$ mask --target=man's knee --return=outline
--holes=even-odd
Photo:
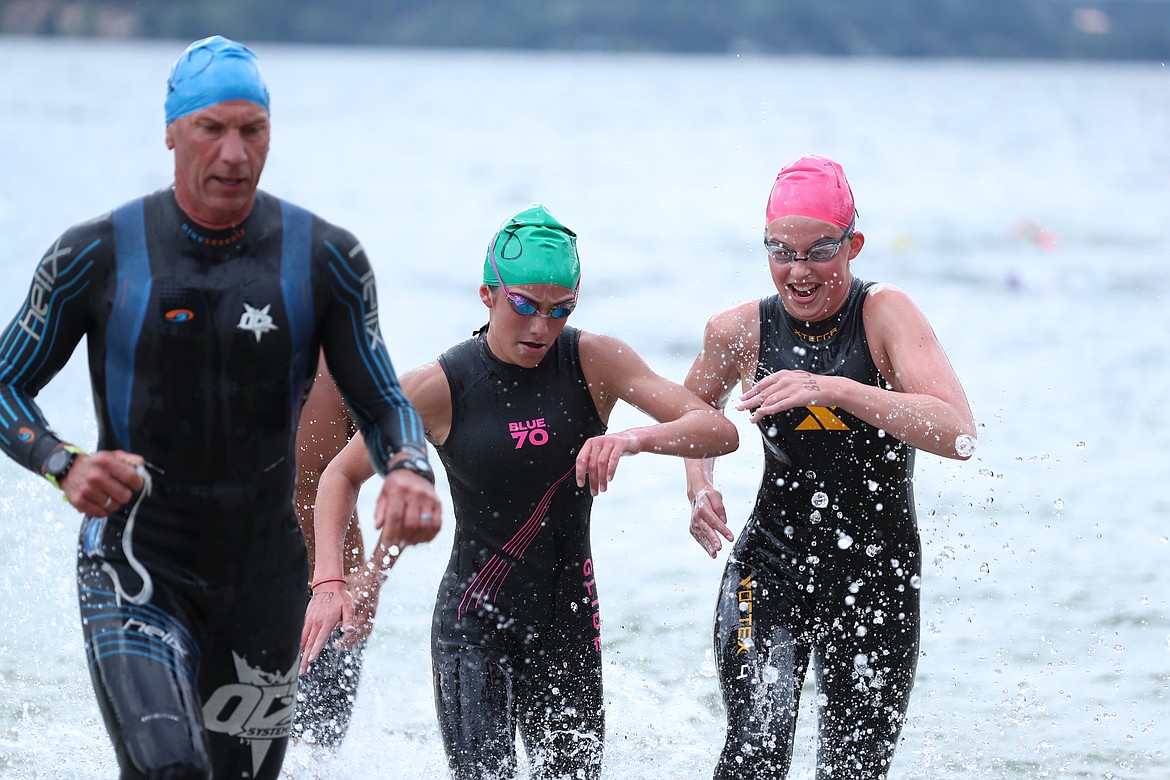
[[[173,723],[173,728],[157,729],[139,729],[137,734],[130,736],[119,755],[119,762],[122,768],[121,780],[208,780],[212,777],[210,756],[203,742],[177,723]]]

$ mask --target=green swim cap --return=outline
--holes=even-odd
[[[483,284],[496,288],[502,279],[505,285],[552,284],[576,290],[580,275],[580,265],[576,245],[576,234],[560,222],[540,204],[535,204],[514,216],[503,225],[493,238],[484,265]],[[495,270],[492,264],[494,247]]]

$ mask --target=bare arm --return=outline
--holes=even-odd
[[[584,486],[587,476],[594,494],[605,490],[609,480],[613,478],[621,455],[648,452],[678,456],[708,457],[734,451],[738,445],[738,433],[734,425],[718,410],[704,403],[687,389],[656,374],[628,345],[613,337],[582,333],[580,350],[583,369],[600,414],[606,420],[617,400],[623,400],[656,419],[658,423],[593,438],[586,442],[577,458],[577,483]]]
[[[343,647],[354,644],[370,632],[381,588],[387,573],[404,547],[417,538],[405,535],[400,523],[402,512],[386,505],[388,501],[404,501],[403,495],[413,495],[432,518],[428,540],[442,527],[437,497],[432,503],[428,498],[434,491],[425,480],[404,470],[391,472],[386,482],[397,479],[405,480],[408,488],[389,491],[385,483],[375,513],[375,523],[381,531],[370,558],[347,582],[327,582],[316,588],[308,609],[302,636],[302,673],[324,646],[335,627],[341,625],[346,634],[341,643]],[[361,488],[375,473],[360,432],[326,465],[320,477],[313,521],[317,552],[312,582],[343,579],[350,573],[344,562],[348,519],[354,516]],[[432,431],[440,429],[444,438],[450,426],[450,396],[445,377],[436,362],[401,375],[402,389],[421,416],[428,438],[435,440]]]
[[[862,420],[881,429],[916,448],[948,458],[967,459],[973,452],[976,433],[972,413],[961,385],[925,316],[904,292],[887,284],[872,288],[863,313],[872,357],[893,390],[871,386],[843,377],[828,377],[793,371],[777,371],[745,392],[738,408],[752,410],[753,423],[765,415],[801,406],[837,406]]]
[[[684,381],[685,386],[713,408],[723,408],[734,386],[739,382],[744,387],[755,372],[759,350],[759,301],[751,300],[713,316],[705,327],[703,345]],[[713,483],[714,458],[686,459],[685,466],[688,498],[692,505],[690,533],[712,558],[722,548],[722,540],[735,541],[728,524],[721,493]]]
[[[340,625],[345,633],[342,644],[351,644],[357,640],[353,623],[354,603],[347,586],[343,546],[350,518],[354,515],[361,486],[374,474],[361,433],[357,434],[330,462],[321,475],[314,513],[316,552],[312,581],[319,584],[314,589],[307,611],[301,639],[302,656],[301,671],[302,675],[323,648],[333,630]],[[376,578],[366,586],[375,588],[370,595],[376,600],[381,581]],[[365,617],[372,620],[372,612]]]
[[[328,464],[343,448],[354,433],[355,428],[341,395],[321,356],[318,362],[318,374],[301,414],[296,444],[298,470],[295,497],[295,508],[306,543],[311,572],[315,564],[316,548],[313,515],[321,475]],[[344,549],[346,575],[352,574],[359,569],[364,559],[364,547],[356,510],[351,517],[346,533]]]

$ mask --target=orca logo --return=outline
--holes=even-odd
[[[18,431],[18,436],[21,441],[26,443],[35,440],[36,436],[32,430],[26,427],[21,427]]]
[[[168,321],[175,322],[186,322],[194,318],[194,312],[188,309],[174,309],[165,313],[165,317]]]
[[[244,312],[237,326],[238,329],[252,332],[258,344],[263,334],[279,329],[274,323],[270,313],[271,303],[259,309],[244,303]]]

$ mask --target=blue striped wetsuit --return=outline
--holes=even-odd
[[[297,421],[323,349],[333,374],[362,428],[379,472],[396,449],[425,449],[420,420],[402,394],[380,334],[373,277],[363,250],[351,234],[261,191],[247,220],[229,231],[208,231],[185,216],[168,188],[66,231],[41,261],[23,307],[0,339],[0,444],[9,455],[35,472],[59,441],[32,400],[86,337],[100,449],[121,449],[144,456],[153,476],[153,493],[142,500],[131,549],[153,577],[154,597],[140,607],[118,596],[104,565],[112,567],[131,596],[142,583],[122,552],[127,511],[83,522],[78,560],[79,600],[92,680],[125,778],[152,777],[276,778],[283,757],[295,699],[298,645],[305,605],[306,553],[292,505]]]
[[[440,729],[452,773],[457,780],[513,777],[516,772],[516,732],[523,737],[533,779],[565,777],[596,780],[600,772],[604,731],[599,603],[589,541],[592,494],[575,483],[575,459],[585,440],[606,432],[579,364],[579,330],[566,326],[538,367],[526,368],[500,361],[491,352],[483,335],[454,346],[438,359],[451,388],[452,418],[449,436],[437,449],[449,479],[456,525],[451,558],[439,589],[432,625],[432,658]]]
[[[728,560],[716,611],[715,649],[728,723],[727,738],[714,776],[720,780],[781,780],[788,772],[801,690],[811,657],[818,692],[818,780],[878,780],[885,777],[906,711],[918,656],[920,548],[912,495],[913,448],[838,408],[799,407],[763,418],[759,424],[764,444],[765,467],[755,507]],[[846,377],[875,386],[886,386],[871,356],[861,314],[870,284],[855,279],[843,310],[824,321],[807,324],[789,316],[778,295],[760,301],[760,349],[756,380],[783,369]]]

